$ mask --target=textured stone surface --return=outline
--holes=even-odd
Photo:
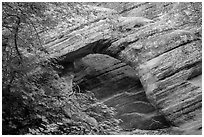
[[[138,88],[142,86],[141,85],[137,75],[131,67],[120,61],[109,56],[100,54],[92,54],[82,58],[81,62],[79,62],[80,60],[76,63],[81,71],[76,74],[76,76],[75,81],[84,89],[88,90],[95,89],[94,91],[97,98],[102,99],[103,99],[112,95],[123,92],[125,90],[129,90],[127,89],[134,90]]]
[[[192,4],[183,4],[183,3],[174,6],[172,11],[161,17],[161,20],[151,24],[149,24],[139,29],[133,31],[128,35],[114,42],[111,46],[107,48],[107,53],[120,59],[130,64],[137,70],[149,100],[153,104],[159,109],[172,124],[184,130],[184,134],[200,134],[202,127],[201,115],[202,101],[201,75],[202,73],[202,58],[201,25],[201,20],[200,18],[201,12],[195,12],[194,9],[197,5],[193,8]]]
[[[179,18],[171,19],[169,15],[170,23],[168,24],[164,24],[165,28],[160,26],[151,27],[147,26],[146,31],[144,29],[139,32],[133,34],[123,39],[136,42],[129,44],[118,56],[128,61],[134,66],[139,65],[135,69],[139,71],[140,79],[144,87],[149,100],[164,114],[167,119],[182,130],[184,130],[184,134],[196,134],[201,132],[202,126],[201,114],[202,102],[202,89],[201,85],[202,63],[202,44],[200,35],[201,29],[200,23],[198,18],[189,7],[189,5],[183,5],[182,9],[178,9],[177,15],[174,14],[172,17],[178,16]],[[151,30],[155,30],[156,34],[151,34],[145,33]],[[183,15],[184,11],[191,15],[191,18]],[[183,21],[179,20],[183,18]]]
[[[202,81],[201,76],[202,70],[202,66],[201,41],[196,41],[185,45],[183,45],[170,51],[160,55],[157,57],[152,59],[140,66],[140,72],[141,80],[145,88],[146,93],[149,98],[165,115],[169,120],[177,126],[179,126],[193,119],[200,121],[199,116],[201,112],[202,104],[202,90],[199,83]],[[200,128],[201,126],[201,120],[200,122]]]
[[[162,115],[158,113],[154,106],[148,101],[144,91],[136,73],[134,69],[118,60],[106,55],[98,54],[92,54],[83,58],[75,63],[78,68],[77,69],[78,73],[76,73],[74,80],[79,86],[82,90],[88,90],[96,94],[94,95],[108,106],[116,109],[117,112],[116,117],[124,121],[120,124],[123,129],[131,129],[135,128],[146,129],[155,129],[167,127],[167,123]]]
[[[200,134],[202,127],[201,117],[202,113],[202,86],[201,82],[202,74],[202,18],[201,3],[125,3],[126,8],[122,10],[119,15],[105,18],[98,19],[91,23],[83,26],[67,34],[63,37],[44,46],[50,51],[52,57],[60,57],[59,61],[66,63],[81,58],[90,53],[98,53],[107,54],[120,60],[128,64],[136,70],[134,74],[128,74],[129,80],[129,84],[138,90],[137,81],[135,85],[134,80],[139,78],[144,88],[139,88],[145,91],[149,101],[175,126],[183,130],[185,134]],[[93,70],[86,70],[88,74],[77,81],[84,88],[93,89],[97,96],[113,106],[118,107],[116,104],[127,98],[131,100],[134,96],[129,97],[125,91],[129,85],[126,85],[127,78],[124,77],[120,80],[123,75],[121,69],[114,70],[113,67],[126,69],[127,65],[117,64],[113,66],[111,73],[118,77],[112,78],[114,76],[105,72],[99,77],[96,75],[100,73]],[[146,113],[141,107],[135,108],[131,106],[137,105],[137,99],[129,105],[123,103],[118,109],[118,115],[123,119],[125,127],[135,127],[140,128],[139,125],[135,126],[134,123],[140,123],[153,115],[141,115],[139,111]],[[105,80],[115,84],[104,85]],[[103,68],[102,71],[109,71],[110,63],[108,68]],[[150,112],[152,107],[148,107]],[[114,79],[121,82],[115,82]],[[102,67],[98,64],[98,68]],[[103,88],[99,86],[103,84]],[[124,114],[124,111],[129,112]],[[108,96],[110,100],[108,101]]]

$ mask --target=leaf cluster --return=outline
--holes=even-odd
[[[50,16],[46,16],[47,7],[48,3],[38,3],[4,2],[2,5],[2,70],[2,121],[2,128],[3,134],[44,134],[48,135],[61,134],[110,134],[111,131],[115,131],[119,129],[117,125],[118,121],[114,119],[114,111],[103,104],[92,106],[98,102],[92,93],[85,93],[76,85],[73,87],[69,87],[70,83],[68,83],[58,75],[56,68],[61,67],[45,58],[46,52],[41,46],[42,42],[40,35],[41,31],[45,31],[51,25],[57,25],[50,18]],[[53,3],[56,5],[61,3]]]

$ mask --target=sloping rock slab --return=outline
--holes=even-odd
[[[197,41],[179,47],[161,55],[147,62],[140,66],[140,74],[142,82],[146,89],[146,93],[150,100],[155,103],[159,109],[165,114],[166,118],[170,120],[174,125],[183,127],[182,125],[188,122],[192,122],[197,121],[197,123],[200,123],[197,128],[197,124],[192,126],[196,126],[197,130],[202,127],[201,117],[200,119],[202,104],[202,89],[199,83],[201,84],[202,64],[201,41]]]
[[[62,36],[64,37],[55,38],[55,40],[51,41],[44,45],[43,46],[49,53],[49,58],[59,58],[59,60],[61,60],[65,61],[65,60],[73,61],[74,59],[83,57],[86,55],[96,53],[103,53],[108,54],[102,51],[111,45],[107,43],[111,43],[127,35],[125,32],[130,31],[135,28],[139,28],[148,24],[151,24],[153,21],[149,19],[142,17],[121,17],[116,15],[112,17],[108,17],[100,18],[96,20],[85,25],[83,24],[79,28],[75,30],[69,31]],[[105,45],[100,43],[105,42]],[[71,55],[72,60],[70,58]]]
[[[200,132],[202,128],[201,112],[202,108],[202,89],[201,84],[202,78],[202,43],[200,37],[196,36],[194,31],[176,30],[161,36],[157,36],[149,38],[145,41],[140,41],[132,46],[136,46],[140,42],[146,50],[141,50],[138,59],[140,63],[139,71],[140,79],[145,89],[147,95],[150,101],[158,107],[168,120],[172,122],[176,126],[182,129],[182,130],[194,133]],[[150,41],[154,41],[152,45]]]

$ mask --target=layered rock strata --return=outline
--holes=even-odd
[[[117,57],[131,64],[138,72],[141,82],[145,89],[147,96],[151,103],[155,105],[165,116],[171,123],[183,130],[186,134],[190,133],[195,134],[201,132],[202,126],[202,88],[201,84],[202,78],[202,47],[200,19],[199,15],[192,10],[189,5],[183,5],[182,9],[178,9],[176,14],[172,10],[172,15],[164,16],[162,20],[150,25],[115,42],[109,47],[108,51],[116,56],[112,49],[116,49],[119,47],[123,46],[124,50],[118,52]],[[185,14],[183,13],[188,13],[190,17]]]
[[[115,108],[117,113],[115,117],[122,120],[120,124],[123,129],[132,129],[136,128],[143,129],[155,129],[167,127],[169,123],[165,119],[147,99],[143,88],[138,78],[138,76],[134,69],[118,60],[107,55],[97,54],[91,54],[87,56],[76,62],[77,66],[76,70],[79,72],[75,74],[74,80],[80,88],[84,90],[88,90],[94,93],[97,99],[98,99],[109,107]]]
[[[200,134],[202,127],[202,88],[201,84],[202,72],[202,24],[202,10],[201,12],[202,4],[200,3],[137,3],[130,5],[127,4],[126,10],[121,11],[119,15],[108,18],[103,18],[89,24],[71,32],[63,37],[44,46],[50,51],[51,55],[50,57],[58,57],[59,62],[66,64],[67,63],[83,57],[88,54],[97,53],[107,54],[124,62],[134,68],[137,76],[138,75],[148,99],[154,107],[156,107],[165,117],[169,121],[174,125],[185,131],[195,134]],[[131,105],[118,108],[120,116],[127,107],[132,108]],[[131,118],[137,121],[138,115],[133,113]],[[116,92],[121,94],[121,90],[116,91]],[[125,117],[131,117],[128,113]],[[126,95],[120,95],[125,98]],[[150,14],[154,12],[154,16]],[[151,110],[151,106],[147,108]],[[103,100],[105,97],[101,97]],[[129,114],[129,108],[127,111]]]

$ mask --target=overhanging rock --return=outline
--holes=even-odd
[[[122,120],[120,126],[124,129],[128,129],[128,130],[137,128],[142,129],[157,129],[164,128],[169,126],[169,124],[163,116],[148,100],[146,96],[143,88],[141,84],[136,71],[132,68],[126,64],[118,60],[107,55],[99,54],[91,54],[87,56],[76,62],[78,65],[78,73],[75,74],[74,80],[81,89],[90,91],[94,93],[97,99],[98,99],[102,102],[108,106],[116,109],[116,113],[115,117]]]
[[[156,3],[152,4],[145,3],[134,5],[126,11],[120,14],[135,15],[133,11],[140,11],[145,18],[154,20],[146,22],[141,25],[134,24],[136,18],[127,17],[128,21],[122,23],[124,17],[105,18],[92,23],[87,26],[74,31],[55,41],[44,46],[51,52],[51,57],[59,57],[59,61],[69,62],[82,57],[88,54],[97,52],[110,55],[132,66],[138,73],[141,82],[144,88],[149,101],[170,121],[176,126],[186,131],[197,134],[200,134],[202,127],[202,115],[201,111],[202,105],[202,90],[201,86],[202,62],[202,32],[202,18],[201,3],[172,3],[160,4],[164,7],[170,7],[164,12],[160,12],[162,8],[155,8]],[[155,17],[150,18],[149,14],[144,14],[151,8],[159,11],[155,13]],[[121,24],[124,29],[121,30]]]

